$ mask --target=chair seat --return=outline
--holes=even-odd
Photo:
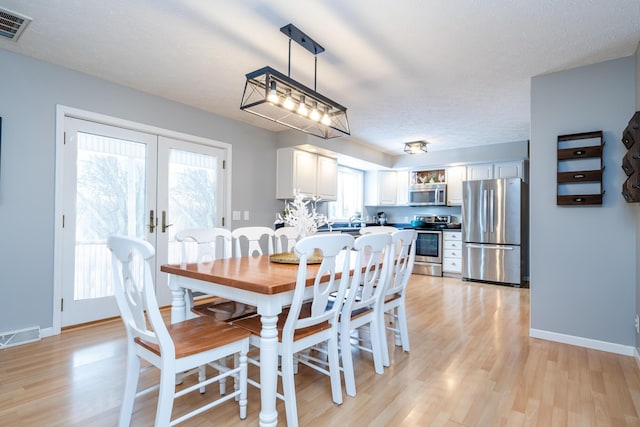
[[[225,323],[219,322],[210,317],[198,317],[177,323],[171,325],[167,325],[167,329],[174,343],[176,352],[175,357],[180,358],[188,356],[223,346],[242,339],[248,338],[250,334],[248,331]],[[135,342],[143,347],[160,356],[160,350],[158,345],[143,340],[139,338],[135,338]]]
[[[237,320],[232,322],[231,324],[247,330],[253,335],[260,336],[262,326],[260,316],[253,316]],[[301,339],[327,329],[331,327],[330,323],[327,321],[317,325],[297,330],[294,335],[294,341]],[[282,342],[282,334],[289,311],[286,307],[279,316],[277,323],[278,337],[279,342]],[[302,304],[300,318],[309,317],[311,312],[311,303]]]

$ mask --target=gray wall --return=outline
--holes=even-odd
[[[640,234],[640,207],[636,207],[636,253],[636,306],[635,310],[636,316],[640,313]],[[635,110],[640,112],[640,43],[635,53]],[[636,348],[636,352],[640,354],[640,335],[636,330],[636,339],[635,344]]]
[[[530,178],[531,282],[531,329],[631,346],[635,345],[634,320],[636,293],[636,232],[635,207],[626,203],[620,193],[624,175],[620,166],[625,150],[620,141],[622,131],[633,113],[635,105],[634,84],[635,58],[629,57],[532,78]],[[556,148],[558,135],[591,131],[602,129],[607,142],[604,150],[604,181],[606,193],[603,206],[583,207],[560,207],[556,205]]]
[[[273,133],[95,78],[0,49],[0,63],[2,67],[0,115],[3,119],[0,176],[0,332],[36,326],[43,328],[52,327],[53,287],[55,129],[56,103],[232,144],[232,210],[251,211],[251,221],[242,221],[232,224],[232,228],[247,225],[271,225],[280,206],[275,199],[275,155],[276,137]],[[240,97],[242,88],[238,87]]]

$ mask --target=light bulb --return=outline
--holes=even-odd
[[[271,80],[270,85],[270,89],[267,98],[268,101],[274,104],[278,104],[279,102],[279,98],[277,94],[276,86],[276,82]]]
[[[302,115],[303,116],[307,116],[308,112],[308,110],[305,103],[305,98],[303,94],[301,97],[300,95],[300,102],[297,110],[298,114]]]
[[[287,89],[286,95],[284,100],[283,103],[283,107],[289,110],[293,110],[295,106],[295,105],[291,97],[291,90],[289,89]]]
[[[321,117],[319,112],[317,108],[317,102],[315,101],[314,100],[312,109],[309,115],[309,118],[314,121],[319,121]]]
[[[329,111],[328,107],[327,107],[322,117],[321,122],[323,125],[328,126],[331,124],[331,120],[329,115],[328,112]]]

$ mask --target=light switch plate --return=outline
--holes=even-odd
[[[232,220],[237,221],[239,221],[241,217],[241,215],[240,211],[233,211],[232,214]]]
[[[249,220],[249,211],[244,211],[244,220],[247,221]]]

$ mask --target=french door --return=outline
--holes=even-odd
[[[156,249],[154,281],[159,305],[169,305],[171,300],[166,274],[159,272],[159,265],[169,262],[178,262],[179,250],[174,239],[175,232],[183,228],[220,226],[223,218],[226,186],[223,165],[226,154],[225,149],[79,119],[66,117],[64,122],[66,136],[63,150],[62,199],[64,221],[60,259],[62,264],[61,323],[63,327],[119,315],[115,300],[111,264],[111,255],[106,243],[110,234],[120,234],[142,238],[150,242]]]

